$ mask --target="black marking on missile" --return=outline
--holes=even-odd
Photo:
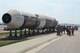
[[[5,13],[2,17],[2,21],[7,24],[8,23],[10,23],[11,19],[11,15],[7,13]]]
[[[20,29],[25,28],[27,28],[25,26],[28,16],[24,17],[24,22],[22,26],[21,25]],[[23,16],[24,16],[24,15],[23,14]]]

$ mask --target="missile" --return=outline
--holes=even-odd
[[[50,29],[55,27],[57,25],[58,21],[54,18],[43,15],[38,14],[34,14],[21,12],[17,10],[11,10],[7,12],[8,13],[3,14],[2,19],[3,23],[5,23],[9,29],[25,29],[23,28],[32,29],[49,29],[50,27]]]

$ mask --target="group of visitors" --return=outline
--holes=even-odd
[[[67,35],[72,36],[70,35],[74,35],[74,30],[75,30],[73,26],[65,26],[67,27],[63,26],[57,25],[56,29],[57,31],[57,35],[61,36],[64,32],[64,35],[66,31]]]

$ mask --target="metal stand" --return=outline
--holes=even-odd
[[[12,30],[10,30],[9,38],[10,37],[12,37]]]
[[[17,30],[15,30],[15,34],[14,37],[17,37]]]
[[[26,29],[25,27],[24,35],[26,35]]]
[[[28,33],[30,36],[30,29],[28,29]]]
[[[20,37],[22,37],[22,30],[20,30]]]
[[[35,35],[35,30],[33,29],[32,35]]]

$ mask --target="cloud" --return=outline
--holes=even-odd
[[[80,1],[78,0],[0,0],[0,17],[6,12],[11,9],[15,9],[25,12],[29,12],[41,14],[46,15],[53,17],[54,17],[60,22],[67,22],[71,21],[71,23],[78,23],[75,21],[79,20],[78,21],[80,21],[80,17],[79,19],[80,15],[79,17],[80,11]],[[80,23],[80,22],[77,22],[79,23]]]

